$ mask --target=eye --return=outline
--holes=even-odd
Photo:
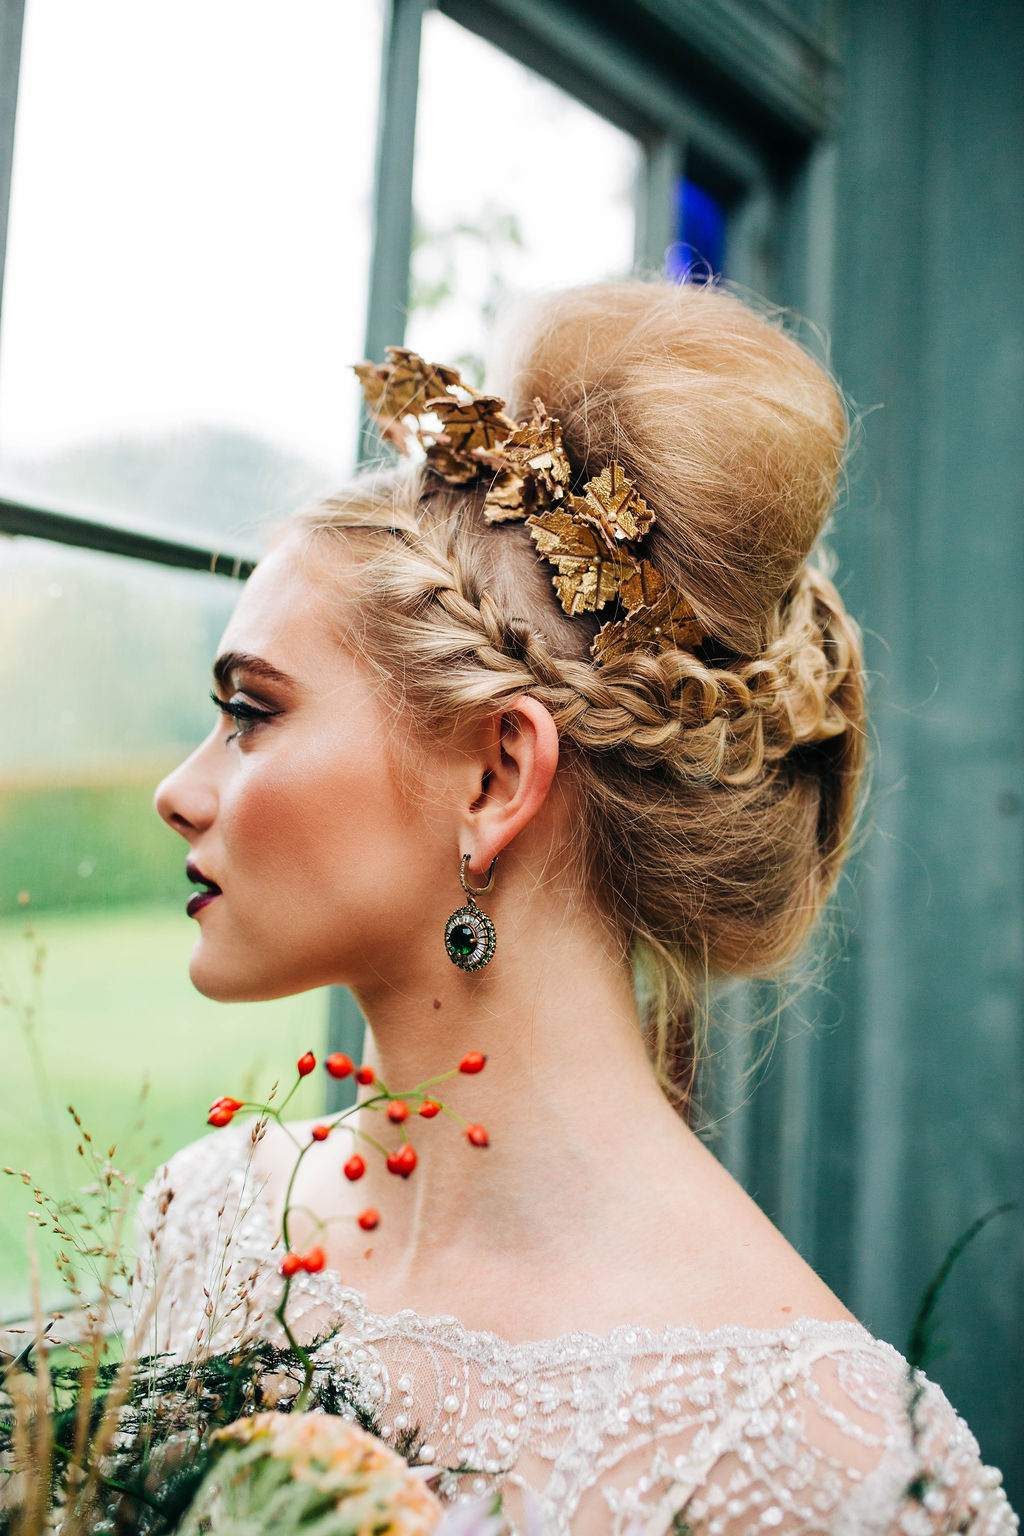
[[[236,730],[225,738],[225,743],[249,735],[261,722],[280,715],[283,711],[262,709],[248,703],[236,697],[225,701],[211,691],[210,697],[215,706],[225,715],[236,723]]]

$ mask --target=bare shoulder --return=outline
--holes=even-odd
[[[736,1325],[753,1329],[782,1327],[799,1318],[854,1322],[856,1318],[726,1169],[696,1137],[692,1138],[685,1189],[662,1193],[660,1254],[651,1254],[652,1268],[688,1319],[708,1328]]]

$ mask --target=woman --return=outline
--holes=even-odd
[[[828,577],[806,559],[832,508],[845,437],[844,409],[828,376],[788,337],[718,287],[635,282],[583,288],[534,304],[510,332],[501,398],[468,395],[454,372],[401,353],[360,371],[374,415],[399,446],[418,436],[427,459],[362,480],[286,524],[245,588],[215,664],[220,721],[156,793],[159,813],[188,843],[198,934],[189,969],[195,986],[218,1001],[259,1000],[338,982],[352,987],[371,1025],[368,1062],[387,1085],[422,1085],[472,1049],[486,1055],[486,1072],[454,1080],[448,1104],[487,1128],[488,1148],[470,1148],[455,1119],[417,1128],[415,1177],[396,1177],[372,1155],[358,1184],[343,1176],[358,1140],[341,1127],[304,1157],[293,1195],[292,1247],[317,1240],[327,1267],[294,1281],[293,1327],[342,1330],[321,1353],[356,1381],[389,1437],[415,1425],[435,1466],[445,1495],[500,1486],[513,1519],[532,1489],[551,1532],[774,1531],[1011,1531],[1016,1521],[969,1434],[934,1386],[908,1414],[904,1361],[863,1329],[707,1151],[686,1121],[702,996],[713,978],[775,973],[800,950],[848,852],[866,752],[860,635]],[[182,1353],[276,1327],[280,1221],[289,1174],[311,1128],[294,1125],[259,1141],[235,1126],[178,1153],[151,1184],[142,1207],[166,1344]],[[364,1125],[393,1153],[406,1131],[366,1112]],[[380,1216],[372,1235],[355,1218],[369,1206]]]

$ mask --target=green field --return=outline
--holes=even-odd
[[[276,1079],[291,1083],[296,1056],[309,1047],[320,1051],[326,1030],[326,999],[322,991],[264,1004],[219,1005],[195,993],[187,976],[187,961],[195,931],[178,901],[172,906],[114,907],[0,919],[0,1164],[28,1170],[39,1186],[61,1197],[79,1188],[89,1175],[75,1150],[80,1137],[66,1109],[72,1103],[103,1155],[116,1144],[115,1165],[144,1179],[172,1150],[205,1133],[209,1102],[220,1094],[265,1094]],[[36,1206],[20,1179],[0,1174],[0,1321],[27,1310],[26,1212]],[[288,1109],[301,1116],[316,1113],[324,1088],[319,1072],[306,1081]],[[61,1299],[50,1253],[43,1249],[41,1263],[44,1298],[53,1305]],[[39,944],[45,947],[41,975],[32,974]],[[35,1023],[26,1030],[26,1008],[35,1007]],[[141,1111],[140,1095],[145,1082],[149,1088]]]

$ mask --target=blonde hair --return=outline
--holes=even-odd
[[[403,709],[426,739],[443,739],[468,717],[495,712],[526,690],[549,708],[560,734],[560,767],[579,804],[579,873],[645,981],[648,1044],[662,1087],[681,1108],[687,1101],[708,978],[775,975],[797,955],[838,876],[852,836],[865,753],[865,696],[860,633],[826,572],[807,559],[834,503],[846,435],[844,406],[827,372],[781,329],[719,286],[635,280],[587,286],[539,299],[516,313],[495,389],[521,420],[536,395],[560,422],[576,489],[615,457],[657,515],[646,545],[651,561],[688,599],[714,641],[701,655],[675,650],[594,666],[588,646],[604,615],[565,616],[524,524],[486,525],[479,491],[452,487],[415,464],[370,474],[291,519],[317,560],[321,540],[340,537],[361,556],[343,595],[366,655],[387,676]]]

